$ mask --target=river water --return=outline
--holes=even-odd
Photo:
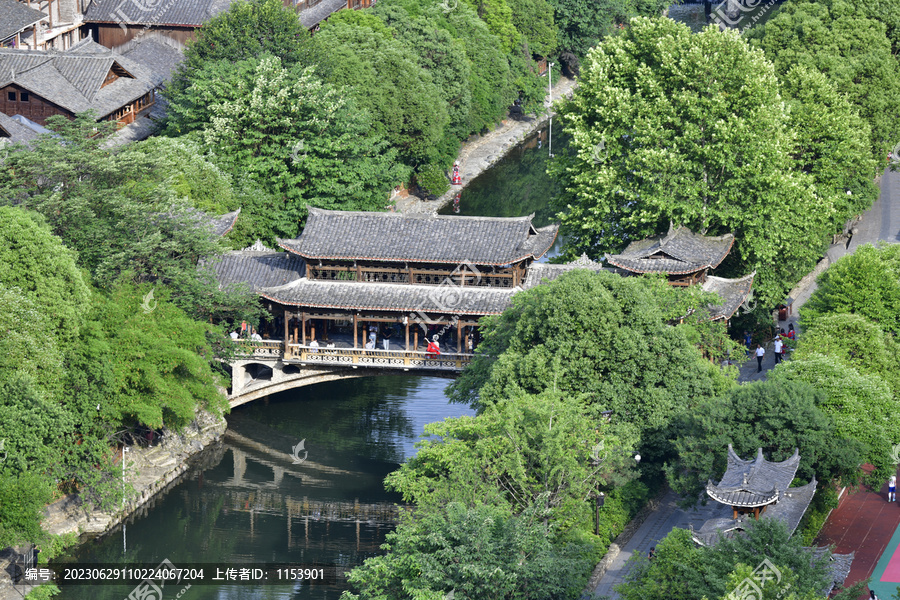
[[[417,376],[382,376],[326,383],[281,393],[237,408],[229,416],[225,441],[202,455],[199,465],[120,528],[61,559],[68,562],[126,565],[171,563],[184,569],[199,564],[238,568],[253,563],[289,563],[307,565],[336,565],[340,575],[378,553],[387,533],[393,530],[400,496],[385,491],[382,479],[415,453],[415,444],[427,423],[474,413],[467,406],[448,404],[444,391],[450,380]],[[553,219],[547,203],[556,190],[545,173],[549,141],[546,127],[464,189],[459,207],[461,215],[520,216],[535,213],[535,225],[544,226]],[[217,599],[337,599],[348,586],[343,576],[334,585],[194,585],[181,596],[186,600]],[[133,585],[63,586],[60,600],[125,600],[133,592]],[[553,152],[565,151],[558,126],[554,127]],[[174,600],[182,588],[165,587],[163,600]]]

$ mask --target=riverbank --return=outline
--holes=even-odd
[[[44,530],[54,535],[76,534],[80,544],[113,531],[124,521],[139,511],[151,500],[177,483],[183,474],[188,471],[197,458],[204,450],[212,447],[223,437],[227,424],[224,417],[217,417],[205,411],[197,412],[197,418],[181,433],[166,432],[158,444],[150,447],[133,446],[125,453],[126,467],[125,482],[134,489],[123,508],[111,511],[90,510],[77,495],[69,495],[46,507],[42,524]],[[13,550],[8,549],[0,558],[0,600],[20,599],[32,587],[14,586],[11,577],[14,572],[9,563],[19,558]]]
[[[473,180],[494,165],[531,135],[547,124],[556,113],[549,109],[543,115],[528,115],[528,121],[504,120],[493,130],[484,135],[474,136],[463,143],[457,161],[462,179],[461,185],[452,185],[450,190],[435,200],[426,201],[412,195],[405,197],[395,197],[395,211],[412,215],[436,215],[440,209],[452,202],[454,196],[462,190]],[[561,77],[546,98],[544,104],[547,109],[559,98],[572,96],[577,80]]]

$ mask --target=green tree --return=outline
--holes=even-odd
[[[783,461],[794,454],[795,449],[799,449],[801,460],[796,476],[808,482],[814,478],[827,483],[836,478],[854,479],[861,456],[861,444],[853,439],[846,439],[839,445],[833,444],[837,433],[831,419],[817,407],[825,402],[824,394],[805,383],[796,381],[777,382],[765,381],[735,387],[725,398],[709,401],[673,422],[671,434],[678,458],[665,467],[669,483],[691,506],[696,502],[707,481],[720,479],[726,468],[728,444],[732,445],[739,456],[752,458],[760,447],[769,461]]]
[[[820,318],[837,313],[850,313],[859,315],[877,324],[886,332],[900,333],[900,245],[889,244],[881,246],[865,245],[857,248],[855,252],[839,259],[818,277],[816,290],[800,311],[805,328],[814,325]]]
[[[44,535],[40,523],[44,506],[53,499],[53,485],[47,480],[34,472],[24,472],[14,476],[0,475],[0,543],[4,548],[39,539]]]
[[[774,68],[760,51],[752,49],[736,32],[709,27],[697,34],[670,19],[633,19],[623,35],[607,40],[589,54],[573,98],[559,108],[567,130],[572,136],[572,155],[551,163],[551,173],[561,178],[565,190],[558,201],[569,256],[585,253],[596,256],[630,241],[665,231],[672,222],[711,235],[733,232],[737,239],[723,271],[739,276],[757,270],[753,289],[763,303],[779,302],[790,285],[807,272],[823,252],[835,208],[817,194],[812,177],[792,171],[789,155],[792,145],[786,106],[779,94]]]
[[[62,245],[61,240],[52,233],[39,215],[18,207],[0,206],[0,287],[16,288],[33,302],[33,309],[43,311],[55,336],[63,340],[70,340],[77,336],[89,295],[89,290],[76,263],[76,254]]]
[[[509,53],[519,46],[521,39],[520,33],[514,25],[513,11],[505,0],[462,0],[471,8],[476,11],[478,15],[487,25],[492,34],[497,38],[504,53]]]
[[[893,335],[887,333],[877,324],[860,315],[838,313],[818,317],[812,325],[806,328],[794,354],[794,358],[803,360],[815,354],[825,355],[852,367],[865,376],[875,375],[889,385],[895,399],[900,397],[900,346]]]
[[[600,418],[601,412],[610,410],[615,434],[622,436],[623,443],[635,443],[634,435],[664,425],[678,412],[724,392],[733,382],[720,368],[710,363],[690,341],[691,325],[672,327],[669,322],[691,312],[689,307],[707,304],[708,298],[694,295],[697,290],[674,289],[659,278],[621,277],[612,273],[577,270],[514,296],[512,306],[499,316],[482,320],[483,339],[474,360],[447,392],[453,400],[485,407],[521,391],[535,395],[549,389],[572,395],[583,403],[589,417]]]
[[[803,0],[786,4],[762,27],[754,28],[749,35],[774,63],[779,73],[787,73],[795,64],[811,67],[824,73],[838,91],[852,103],[871,127],[869,146],[873,159],[882,165],[886,154],[900,139],[900,125],[896,117],[897,99],[900,95],[900,64],[892,53],[892,44],[887,35],[885,24],[868,16],[874,7],[864,7],[863,3],[850,3],[843,0]],[[886,14],[896,14],[896,8],[890,8]]]
[[[72,121],[57,116],[49,119],[49,127],[58,132],[59,137],[43,136],[29,148],[20,147],[10,154],[0,170],[0,189],[2,201],[38,211],[68,248],[76,252],[78,266],[88,270],[95,284],[109,289],[126,271],[138,282],[159,281],[179,286],[176,300],[181,307],[202,319],[224,316],[250,318],[259,314],[258,299],[246,290],[223,293],[210,277],[197,274],[198,260],[219,254],[225,248],[210,226],[209,217],[195,210],[187,199],[179,197],[179,171],[168,172],[163,153],[152,149],[144,155],[134,147],[116,155],[102,145],[108,130],[91,137],[96,124],[89,112]],[[67,327],[78,327],[66,310],[66,301],[85,307],[86,293],[73,290],[55,314],[67,318]],[[65,276],[66,270],[60,266],[57,277]],[[35,273],[42,272],[43,267],[35,267]],[[48,255],[38,254],[43,261]]]
[[[554,13],[553,6],[546,0],[520,0],[511,4],[512,15],[512,22],[523,37],[529,52],[544,57],[549,57],[555,55],[557,44],[557,28],[554,22]]]
[[[330,83],[347,89],[361,108],[369,111],[373,118],[373,126],[392,146],[398,149],[403,160],[412,167],[436,159],[435,149],[439,144],[449,120],[447,105],[428,71],[420,67],[414,53],[397,40],[372,28],[338,22],[323,27],[313,40],[328,52],[327,70]]]
[[[795,134],[794,148],[791,152],[795,162],[795,168],[814,177],[818,194],[828,198],[828,203],[836,209],[832,222],[832,231],[839,230],[847,219],[866,210],[877,198],[879,191],[873,180],[876,170],[881,168],[881,163],[874,160],[869,149],[870,125],[858,115],[856,108],[835,90],[823,74],[809,67],[795,66],[781,77],[782,89],[790,111],[789,125]]]
[[[624,583],[616,589],[623,600],[692,600],[698,598],[728,598],[737,590],[747,591],[738,587],[745,577],[760,565],[764,557],[778,570],[778,575],[770,571],[772,578],[763,586],[761,599],[813,600],[819,597],[830,581],[829,556],[816,557],[803,547],[798,535],[793,537],[778,518],[747,522],[745,534],[719,540],[713,547],[697,547],[688,530],[674,528],[656,547],[656,554],[652,561],[639,554],[632,558],[633,565]]]
[[[345,591],[342,600],[440,600],[450,593],[475,600],[550,600],[571,598],[581,584],[590,566],[577,546],[556,546],[551,543],[551,533],[542,521],[540,512],[532,509],[519,516],[512,515],[507,508],[485,505],[472,507],[453,503],[440,510],[419,511],[405,516],[396,530],[388,535],[384,555],[369,559],[350,573],[350,584],[361,592],[358,596]]]
[[[517,394],[489,408],[477,417],[464,417],[426,425],[426,433],[435,438],[421,441],[416,455],[386,478],[386,487],[402,493],[404,500],[423,506],[442,506],[457,501],[468,507],[491,503],[509,505],[515,514],[520,514],[530,506],[541,507],[558,522],[573,518],[600,486],[607,492],[613,483],[620,485],[634,476],[632,452],[621,446],[616,438],[598,430],[594,422],[583,414],[577,403],[564,399],[560,393],[550,391],[537,395]]]
[[[184,60],[166,86],[164,95],[170,104],[166,125],[166,133],[170,136],[188,132],[186,125],[198,119],[194,118],[185,119],[185,112],[204,111],[205,107],[201,104],[192,88],[198,71],[206,69],[210,63],[230,64],[271,55],[277,56],[287,68],[300,64],[308,65],[317,63],[309,33],[299,20],[293,8],[286,6],[279,0],[249,0],[232,3],[228,10],[207,21],[199,31],[197,39],[188,43]]]
[[[870,478],[879,481],[886,480],[895,467],[890,460],[890,451],[895,440],[900,440],[900,413],[889,386],[879,377],[872,374],[862,375],[855,369],[833,358],[819,354],[812,353],[783,363],[770,373],[769,380],[781,382],[803,381],[824,393],[824,398],[819,400],[818,407],[831,418],[837,439],[848,438],[862,442],[865,447],[864,460],[877,468]],[[802,338],[798,345],[804,345]]]
[[[395,163],[396,152],[387,149],[379,136],[370,134],[371,122],[366,112],[360,111],[335,88],[316,79],[310,69],[284,70],[276,57],[261,59],[254,67],[252,78],[238,82],[238,92],[232,100],[225,99],[211,106],[212,121],[202,133],[206,146],[215,152],[231,171],[247,173],[284,202],[270,216],[277,221],[270,230],[260,232],[265,239],[271,236],[294,237],[308,205],[331,209],[372,210],[383,208],[390,187],[404,178],[404,169]]]

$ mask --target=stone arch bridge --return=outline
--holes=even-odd
[[[286,349],[283,341],[245,341],[241,340],[235,358],[228,361],[232,372],[231,388],[228,397],[231,408],[283,391],[330,381],[363,377],[417,373],[430,376],[455,378],[471,360],[472,354],[434,354],[418,351],[320,347],[288,344]]]

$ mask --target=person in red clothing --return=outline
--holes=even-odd
[[[432,340],[428,345],[426,349],[426,354],[427,358],[435,358],[440,355],[440,348],[437,335],[435,335]]]

